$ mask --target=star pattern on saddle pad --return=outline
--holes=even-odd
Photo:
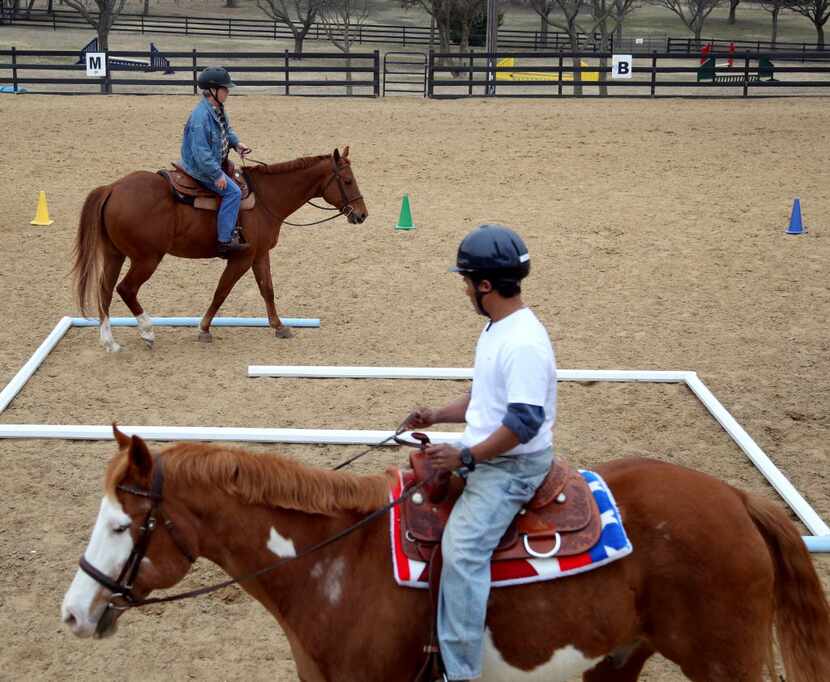
[[[534,558],[500,561],[491,563],[491,576],[493,588],[555,579],[590,571],[627,556],[633,551],[633,547],[625,531],[620,513],[611,491],[603,479],[595,472],[578,470],[588,484],[600,511],[602,532],[596,545],[584,553],[567,557],[542,559]],[[400,505],[390,509],[390,524],[394,579],[400,586],[428,589],[427,563],[407,558],[401,546],[400,517]],[[403,475],[399,472],[397,484],[390,494],[391,501],[398,499],[404,488]]]

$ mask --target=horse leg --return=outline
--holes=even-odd
[[[583,674],[583,682],[634,682],[638,680],[643,667],[649,658],[654,654],[654,650],[643,643],[636,643],[629,647],[625,647],[609,655],[595,667]]]
[[[233,258],[229,259],[217,285],[211,304],[200,322],[199,341],[210,343],[212,339],[210,328],[213,319],[233,287],[245,272],[251,267],[252,259],[248,258]]]
[[[152,349],[155,337],[150,317],[144,311],[137,299],[137,294],[140,288],[152,275],[163,257],[154,255],[142,260],[131,260],[130,267],[126,275],[117,286],[117,290],[122,299],[137,319],[139,334],[147,346]]]
[[[270,259],[267,251],[264,254],[256,258],[252,267],[255,278],[266,307],[269,324],[275,331],[275,336],[279,338],[291,338],[293,334],[290,328],[284,325],[280,319],[276,311],[272,277],[270,267]]]
[[[120,351],[120,345],[113,339],[109,315],[109,310],[116,282],[125,258],[122,254],[113,248],[107,250],[104,256],[104,260],[100,283],[100,292],[99,296],[100,308],[100,342],[108,352],[116,352]]]

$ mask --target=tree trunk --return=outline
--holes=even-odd
[[[143,13],[144,17],[145,16],[149,15],[149,4],[150,0],[144,0]]]
[[[226,0],[225,8],[237,8],[238,6],[237,0]]]
[[[109,17],[103,14],[99,18],[99,23],[97,28],[98,48],[99,52],[108,53],[109,49],[108,42],[108,35],[110,26]],[[110,94],[112,90],[111,75],[109,65],[107,65],[106,75],[101,83],[101,94]]]
[[[773,8],[772,13],[772,27],[771,42],[773,47],[777,44],[778,29],[778,25],[780,9],[780,5]]]
[[[549,29],[549,25],[547,19],[547,15],[543,16],[540,15],[540,38],[538,47],[542,49],[547,49],[547,44]]]
[[[740,4],[740,0],[730,0],[730,6],[728,22],[729,25],[734,25],[736,22],[736,7]]]
[[[572,66],[574,67],[573,76],[573,95],[580,98],[583,94],[583,87],[581,83],[577,83],[577,79],[581,80],[582,74],[575,70],[581,65],[581,59],[577,56],[572,57]],[[578,42],[578,35],[576,27],[572,26],[569,34],[572,52],[576,53],[579,49]]]
[[[816,26],[817,34],[817,47],[819,50],[823,50],[825,46],[824,32],[824,28],[823,24],[818,24],[817,22]]]
[[[299,55],[302,54],[304,39],[306,35],[304,31],[294,32],[294,52]]]

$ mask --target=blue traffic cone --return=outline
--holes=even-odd
[[[803,224],[802,219],[800,203],[800,199],[796,198],[794,201],[789,226],[785,234],[798,235],[802,234],[806,231]]]

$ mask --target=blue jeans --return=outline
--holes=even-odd
[[[226,182],[225,190],[221,190],[213,183],[200,183],[206,188],[220,196],[222,200],[219,209],[217,219],[217,237],[219,242],[230,242],[234,229],[236,228],[241,200],[241,191],[239,187],[228,175],[223,172]]]
[[[443,565],[438,606],[438,633],[441,651],[448,679],[453,680],[473,679],[481,676],[482,650],[487,604],[490,588],[490,560],[498,542],[523,505],[530,500],[550,469],[553,459],[553,449],[549,448],[533,453],[497,457],[478,464],[474,472],[468,474],[466,487],[451,513],[442,538]]]

